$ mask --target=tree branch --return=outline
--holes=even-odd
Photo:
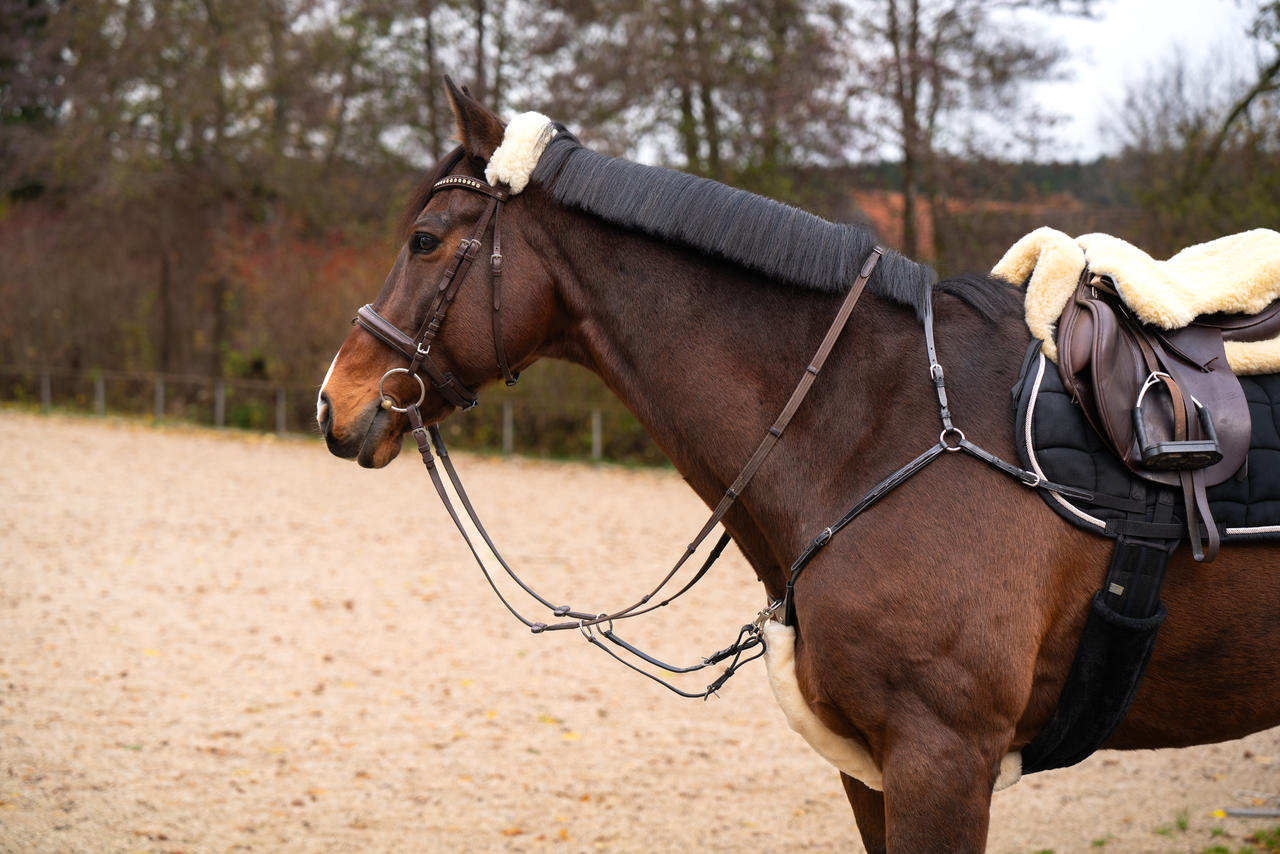
[[[1237,102],[1226,116],[1204,154],[1194,161],[1183,187],[1188,193],[1193,192],[1201,185],[1218,159],[1234,125],[1260,95],[1280,88],[1280,54],[1269,66],[1261,70],[1258,81]]]

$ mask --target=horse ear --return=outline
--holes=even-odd
[[[506,127],[499,118],[476,100],[466,87],[459,88],[447,74],[445,80],[446,89],[457,124],[459,136],[468,156],[487,163],[492,154],[502,142]]]

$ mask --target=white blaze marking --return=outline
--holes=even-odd
[[[334,357],[321,385],[320,389],[317,396],[317,407],[316,411],[317,423],[322,423],[324,412],[326,406],[322,401],[321,396],[328,382],[332,375],[340,354],[340,350]]]

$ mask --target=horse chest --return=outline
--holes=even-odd
[[[878,791],[884,791],[883,774],[862,742],[835,733],[818,718],[802,695],[795,672],[795,628],[775,621],[765,623],[763,631],[766,646],[765,659],[770,687],[791,729],[799,734],[815,752],[843,773]],[[1021,754],[1013,751],[1003,757],[993,791],[998,791],[1013,785],[1021,779]]]

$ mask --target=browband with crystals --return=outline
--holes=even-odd
[[[460,175],[450,175],[436,182],[433,186],[433,190],[451,187],[462,187],[486,194],[504,200],[509,194],[504,188],[492,186],[472,177]]]

